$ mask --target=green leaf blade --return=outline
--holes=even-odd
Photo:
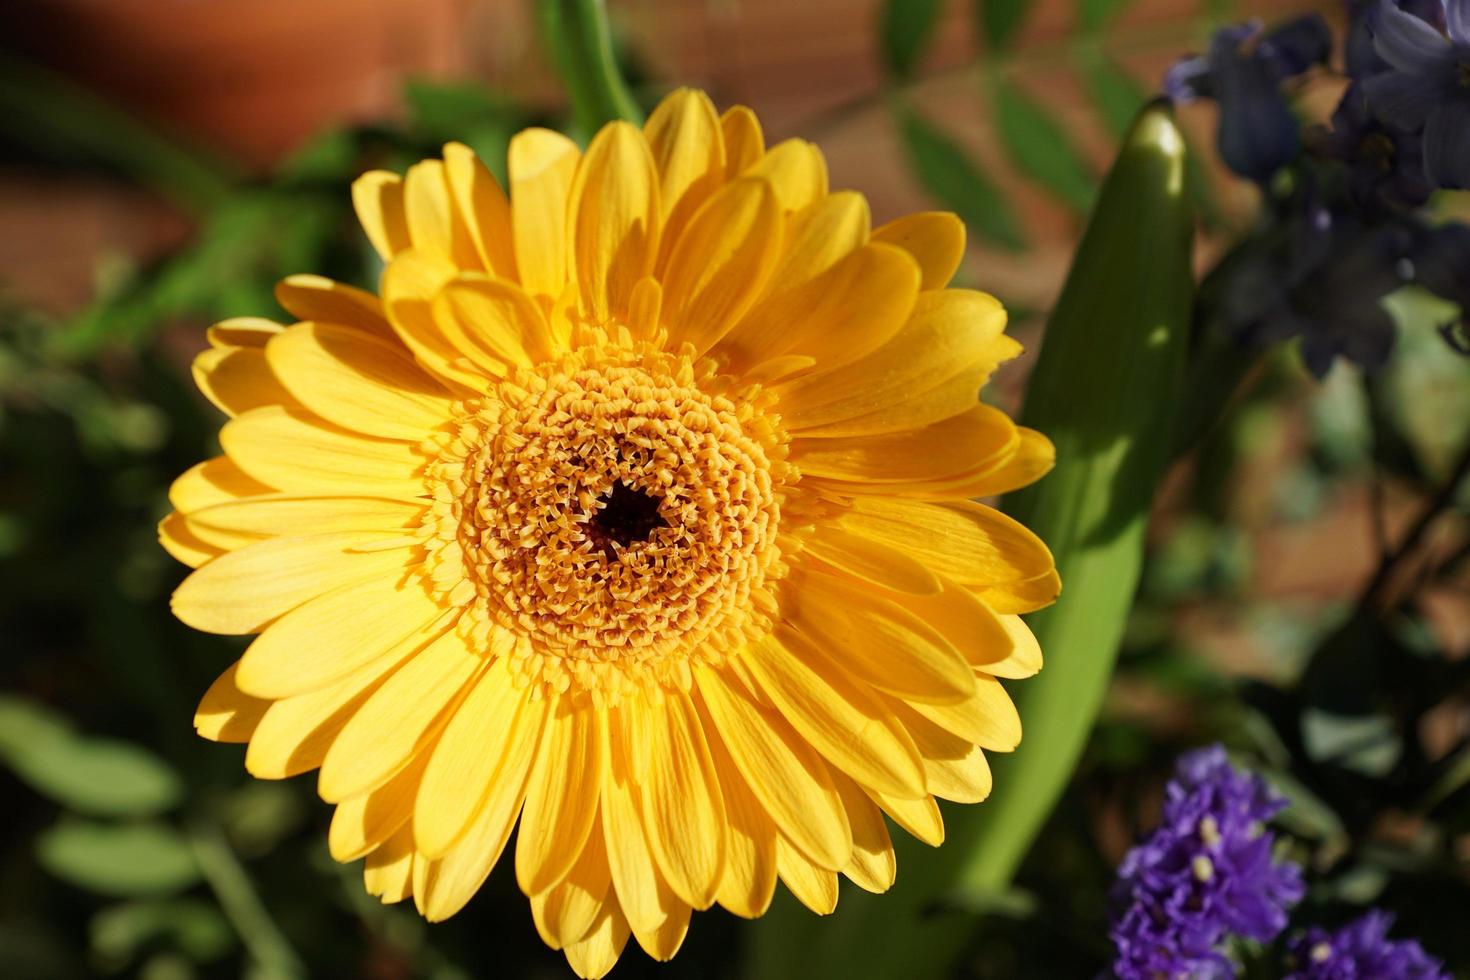
[[[1078,214],[1084,214],[1090,209],[1095,193],[1094,177],[1068,137],[1062,125],[1043,107],[1006,79],[997,77],[993,84],[993,104],[998,135],[1010,158],[1021,172],[1040,185]]]
[[[975,16],[981,35],[990,51],[1001,51],[1008,47],[1025,22],[1032,6],[1031,0],[975,0]]]
[[[894,78],[905,79],[910,77],[932,39],[943,0],[885,0],[880,16],[880,30],[881,52],[885,65]]]
[[[158,897],[176,894],[200,881],[200,870],[187,840],[178,831],[159,823],[104,824],[68,818],[41,833],[36,841],[37,857],[44,868],[59,879],[96,893],[120,897]]]
[[[1023,250],[1027,243],[1015,213],[1000,191],[958,142],[941,129],[908,106],[897,108],[901,137],[915,173],[927,192],[940,204],[956,213],[965,223],[972,233],[992,243],[1013,251]]]

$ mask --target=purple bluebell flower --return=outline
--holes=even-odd
[[[1452,980],[1441,962],[1429,956],[1416,940],[1388,940],[1387,934],[1393,923],[1393,916],[1375,909],[1333,933],[1314,927],[1292,941],[1288,953],[1292,970],[1285,980]]]
[[[1414,279],[1413,257],[1419,241],[1417,226],[1406,220],[1370,221],[1354,210],[1333,207],[1305,192],[1287,204],[1286,217],[1270,234],[1241,246],[1210,276],[1220,327],[1246,347],[1262,348],[1299,336],[1304,364],[1316,377],[1323,377],[1339,355],[1369,369],[1381,367],[1389,357],[1397,334],[1394,322],[1382,305],[1383,298]]]
[[[1295,158],[1300,146],[1300,127],[1284,96],[1282,83],[1326,62],[1331,52],[1331,33],[1319,15],[1308,15],[1265,33],[1258,22],[1224,27],[1215,33],[1207,55],[1185,57],[1168,70],[1164,82],[1164,93],[1179,104],[1205,97],[1219,102],[1220,110],[1217,140],[1222,159],[1237,174],[1262,183]]]
[[[1433,191],[1424,170],[1422,137],[1385,124],[1371,112],[1360,82],[1348,88],[1333,115],[1330,128],[1317,149],[1325,155],[1341,161],[1346,169],[1348,196],[1357,208],[1374,213],[1418,208],[1428,201]]]
[[[1470,189],[1470,0],[1443,0],[1444,30],[1400,8],[1391,0],[1383,0],[1368,22],[1377,54],[1388,63],[1388,69],[1363,80],[1364,92],[1375,113],[1387,124],[1409,132],[1422,132],[1426,176],[1435,187]]]
[[[1265,824],[1287,804],[1258,776],[1232,768],[1221,746],[1212,746],[1183,756],[1166,790],[1161,825],[1145,840],[1129,852],[1120,866],[1114,891],[1115,913],[1110,934],[1118,954],[1112,970],[1119,980],[1220,980],[1233,976],[1233,967],[1222,949],[1231,935],[1268,942],[1286,928],[1287,910],[1304,894],[1299,866],[1273,857],[1274,838]]]
[[[1347,72],[1355,80],[1392,68],[1375,50],[1372,27],[1381,0],[1349,0],[1349,30],[1345,45],[1345,57]],[[1445,27],[1443,0],[1397,0],[1396,5],[1402,10],[1423,20],[1442,32]]]

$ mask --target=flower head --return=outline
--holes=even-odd
[[[1393,915],[1374,910],[1332,933],[1314,926],[1291,942],[1289,954],[1292,970],[1286,980],[1450,980],[1450,975],[1439,961],[1428,955],[1417,941],[1411,939],[1394,941],[1388,939],[1387,934],[1393,923]]]
[[[359,218],[386,265],[379,296],[308,275],[286,279],[277,296],[299,323],[235,320],[216,325],[194,368],[200,387],[228,416],[220,455],[181,476],[160,534],[167,549],[196,569],[173,596],[178,617],[208,632],[260,635],[204,696],[195,723],[206,738],[247,743],[246,768],[266,779],[319,769],[319,794],[336,805],[329,845],[338,861],[364,858],[367,889],[389,903],[411,898],[431,921],[457,913],[490,873],[519,823],[513,868],[542,936],[585,977],[606,973],[630,936],[661,960],[678,951],[693,911],[718,903],[743,917],[763,914],[778,878],[819,913],[835,907],[839,873],[876,892],[892,884],[896,866],[883,815],[933,845],[944,835],[935,797],[977,803],[991,790],[984,750],[1009,751],[1020,737],[1019,719],[999,681],[1039,670],[1041,653],[1018,615],[1051,602],[1060,587],[1046,546],[999,512],[969,500],[1031,483],[1051,465],[1051,444],[976,400],[985,378],[1019,350],[993,297],[946,287],[963,253],[963,227],[952,215],[916,214],[872,230],[860,195],[830,191],[820,152],[796,139],[768,148],[749,109],[718,113],[701,92],[672,94],[641,129],[619,122],[602,129],[584,152],[558,133],[529,129],[509,144],[509,197],[470,150],[455,143],[405,174],[367,173],[353,188]]]
[[[1300,144],[1300,127],[1283,94],[1282,83],[1327,61],[1331,51],[1331,33],[1319,15],[1308,15],[1266,33],[1257,22],[1228,26],[1215,32],[1208,55],[1187,57],[1174,65],[1165,76],[1164,91],[1181,104],[1197,98],[1215,99],[1220,107],[1217,141],[1222,158],[1236,174],[1262,183],[1296,157]]]
[[[1167,786],[1161,824],[1146,840],[1131,850],[1120,866],[1114,894],[1116,909],[1111,935],[1118,954],[1113,973],[1121,980],[1187,980],[1233,976],[1233,971],[1222,951],[1223,941],[1234,935],[1268,942],[1286,927],[1286,910],[1304,894],[1299,867],[1273,858],[1274,837],[1264,826],[1286,804],[1260,777],[1233,769],[1219,745],[1190,753],[1179,760],[1175,777]]]
[[[1375,113],[1385,122],[1401,130],[1422,135],[1425,174],[1432,186],[1457,189],[1470,188],[1470,0],[1443,0],[1443,33],[1434,22],[1414,15],[1389,0],[1383,0],[1368,24],[1377,54],[1387,65],[1386,69],[1363,80],[1364,91]]]

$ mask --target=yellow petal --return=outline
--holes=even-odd
[[[401,346],[392,346],[355,328],[315,323],[300,323],[271,340],[264,352],[276,377],[306,408],[332,423],[365,435],[418,442],[450,418],[451,406],[446,390],[417,366]]]
[[[775,826],[748,786],[718,735],[707,728],[709,745],[723,795],[727,822],[725,838],[725,865],[716,894],[717,903],[734,914],[751,919],[764,915],[772,899],[777,877],[775,863]]]
[[[432,301],[442,288],[460,272],[455,265],[441,256],[419,250],[409,250],[398,255],[385,269],[382,281],[383,302],[394,330],[421,365],[435,374],[449,386],[466,394],[478,394],[483,387],[484,378],[454,345],[434,316]]]
[[[683,936],[678,924],[681,918],[687,924],[688,905],[677,898],[660,873],[648,848],[641,810],[639,782],[635,776],[627,724],[622,717],[623,707],[605,713],[603,721],[606,750],[601,776],[602,825],[611,878],[617,899],[635,933],[642,937],[650,937],[651,944],[660,949],[676,948]],[[681,917],[680,907],[687,911]]]
[[[461,269],[478,269],[481,261],[467,229],[452,203],[444,164],[438,160],[424,160],[410,167],[404,177],[404,204],[409,233],[414,249],[442,257]]]
[[[942,703],[964,700],[972,691],[974,674],[961,653],[917,614],[857,582],[802,569],[783,583],[782,614],[837,671],[877,688],[910,699]],[[905,598],[905,603],[920,603],[921,597]],[[892,783],[887,789],[900,792]]]
[[[209,506],[250,496],[271,493],[272,488],[249,477],[225,456],[218,456],[192,467],[174,481],[169,490],[169,501],[179,512],[187,514]]]
[[[996,612],[1002,614],[1017,614],[1033,612],[1055,602],[1061,591],[1061,581],[1055,570],[1050,570],[1032,578],[976,589],[977,595]]]
[[[301,321],[313,321],[356,327],[386,341],[400,343],[388,323],[380,301],[376,295],[318,275],[298,274],[284,278],[275,288],[275,296],[280,305]]]
[[[267,700],[255,698],[239,690],[234,679],[238,664],[232,664],[208,689],[197,707],[194,719],[195,730],[203,737],[216,742],[239,743],[248,741],[271,703]]]
[[[264,536],[298,536],[338,531],[404,531],[419,524],[425,512],[424,502],[367,497],[307,497],[276,494],[265,494],[256,497],[219,503],[192,512],[188,517],[191,524],[224,531]]]
[[[1012,751],[1021,741],[1021,723],[1013,703],[998,681],[990,677],[982,675],[977,678],[975,694],[967,701],[955,704],[938,705],[909,702],[911,709],[946,730],[991,751]]]
[[[867,692],[816,650],[809,640],[782,625],[772,636],[750,648],[747,662],[767,695],[794,728],[835,766],[867,785],[904,797],[923,796],[922,764],[912,742],[874,695]]]
[[[835,910],[838,899],[838,882],[836,873],[813,864],[802,853],[783,838],[778,838],[776,846],[776,862],[779,875],[795,897],[817,915],[826,915]]]
[[[596,924],[610,886],[610,875],[600,824],[595,824],[575,864],[562,881],[546,891],[531,897],[531,908],[538,931],[551,948],[560,949],[583,938]]]
[[[198,568],[223,554],[226,549],[201,538],[181,514],[171,513],[160,522],[157,528],[159,542],[173,558],[191,568]]]
[[[942,594],[903,598],[904,606],[961,654],[969,666],[991,673],[989,664],[1005,661],[1012,654],[1014,646],[1012,635],[998,614],[976,596],[951,580],[944,579]]]
[[[445,172],[457,213],[463,221],[483,266],[494,275],[514,281],[517,275],[511,228],[511,213],[509,201],[493,175],[470,148],[461,143],[451,142],[443,147]]]
[[[852,860],[842,871],[846,876],[864,890],[875,893],[883,893],[891,887],[896,877],[897,863],[887,828],[880,810],[853,780],[838,773],[834,778],[853,830],[854,844]]]
[[[806,426],[792,432],[803,438],[829,438],[879,435],[917,430],[970,410],[978,403],[980,392],[993,370],[988,363],[969,368],[924,390],[911,392],[900,399],[863,414],[820,425]],[[992,479],[988,472],[974,482]],[[1018,435],[1026,431],[1017,428]]]
[[[815,861],[834,870],[845,865],[850,858],[852,844],[851,833],[827,765],[774,709],[761,706],[742,683],[707,668],[699,668],[696,675],[704,709],[749,790],[780,830]]]
[[[640,797],[649,849],[668,883],[683,900],[699,910],[712,905],[723,868],[725,815],[717,774],[698,719],[686,695],[671,692],[662,707],[647,706],[634,715],[651,727],[646,740],[650,750],[647,777],[642,783]]]
[[[514,734],[507,746],[483,799],[468,826],[453,845],[440,857],[431,859],[421,853],[415,864],[415,894],[420,912],[431,922],[442,921],[459,911],[477,891],[501,856],[523,804],[527,779],[539,745],[548,704],[545,698],[525,703],[518,716]]]
[[[889,342],[904,326],[917,297],[919,276],[916,264],[906,253],[887,245],[867,245],[852,252],[824,272],[783,292],[773,292],[755,306],[726,336],[716,349],[738,367],[751,366],[777,356],[806,355],[828,368],[859,359]]]
[[[414,858],[411,827],[402,827],[384,844],[367,855],[364,870],[364,881],[367,892],[379,898],[385,904],[392,904],[404,900],[412,894],[412,885]]]
[[[945,834],[942,818],[938,805],[931,795],[917,800],[901,799],[864,787],[865,793],[896,823],[911,835],[930,846],[937,847],[943,843]]]
[[[743,174],[764,156],[764,140],[759,122],[754,112],[747,107],[738,105],[727,109],[721,117],[721,128],[725,150],[727,179],[734,179]]]
[[[428,746],[459,706],[468,685],[485,665],[483,657],[467,648],[464,638],[452,629],[416,653],[365,701],[335,740],[322,763],[318,786],[319,795],[328,802],[338,802],[377,788]]]
[[[384,540],[390,535],[372,532],[337,532],[325,534],[266,540],[224,555],[193,572],[174,593],[171,604],[175,615],[186,624],[206,632],[233,634],[257,632],[273,620],[310,599],[342,585],[372,579],[393,578],[403,570],[412,555],[407,549],[354,553],[353,549]]]
[[[634,284],[652,270],[659,244],[659,194],[657,174],[643,133],[627,122],[613,122],[604,127],[594,138],[579,165],[570,194],[572,247],[569,265],[571,278],[580,285],[581,308],[596,321],[603,322],[627,312]]]
[[[564,878],[580,853],[596,817],[603,749],[600,723],[591,705],[577,705],[572,696],[561,696],[552,709],[527,786],[526,798],[516,852],[516,876],[522,890],[529,895],[544,891]]]
[[[206,330],[206,337],[211,346],[217,348],[243,347],[262,348],[276,334],[285,329],[283,325],[272,320],[259,317],[236,317],[226,319],[215,324]]]
[[[859,360],[832,371],[805,376],[778,386],[783,420],[790,432],[864,415],[933,387],[987,358],[990,343],[1002,335],[1007,315],[998,301],[986,294],[959,289],[920,293],[907,323],[889,342]]]
[[[434,302],[435,316],[458,349],[493,377],[507,377],[515,367],[527,367],[552,357],[557,347],[551,335],[551,329],[540,306],[519,287],[512,283],[481,278],[462,277],[448,283]]]
[[[413,643],[398,644],[393,656],[386,656],[317,690],[275,701],[252,737],[245,761],[247,771],[258,778],[273,779],[287,778],[318,767],[338,734],[369,696],[424,640],[416,635]]]
[[[397,175],[383,171],[370,171],[357,179],[352,186],[352,198],[358,218],[371,243],[382,258],[387,262],[398,252],[411,246],[404,206],[403,183]]]
[[[915,741],[924,760],[927,791],[940,798],[963,803],[979,803],[989,796],[991,788],[991,772],[980,747],[930,721],[899,700],[889,698],[889,703]]]
[[[744,172],[748,175],[765,177],[771,181],[783,208],[789,211],[799,211],[828,193],[826,164],[819,149],[813,144],[797,139],[789,139],[773,147]]]
[[[500,658],[486,670],[449,721],[434,748],[421,784],[415,827],[417,848],[429,858],[442,856],[462,837],[489,793],[503,791],[500,771],[518,772],[527,766],[518,756],[531,757],[541,730],[543,711],[527,704],[527,691],[516,688],[506,666],[507,660]]]
[[[804,539],[803,556],[810,556],[831,567],[884,588],[913,595],[931,595],[939,593],[942,587],[938,578],[916,558],[874,540],[857,535],[831,524],[818,524]]]
[[[642,949],[652,958],[661,962],[667,962],[676,955],[687,935],[692,907],[673,896],[668,916],[653,930],[643,930],[633,927],[633,934]]]
[[[853,501],[853,509],[841,517],[840,524],[849,530],[915,556],[935,572],[966,585],[988,587],[1023,582],[1051,572],[1055,566],[1048,549],[1032,532],[994,508],[970,502],[933,503],[861,496]]]
[[[567,281],[569,233],[567,215],[571,188],[581,155],[575,143],[560,133],[545,129],[531,128],[520,132],[511,139],[508,152],[508,169],[511,195],[514,251],[521,284],[529,294],[556,298]]]
[[[986,663],[980,668],[983,672],[999,678],[1022,679],[1035,675],[1041,669],[1043,662],[1041,648],[1035,637],[1019,615],[999,615],[999,620],[1007,632],[1012,644],[1011,653],[1002,660]]]
[[[652,277],[645,277],[638,282],[633,291],[627,321],[629,331],[633,339],[650,341],[654,339],[661,323],[662,289],[660,282]]]
[[[782,215],[771,186],[761,179],[741,179],[721,189],[695,214],[673,247],[663,281],[662,319],[669,330],[672,347],[687,341],[703,352],[746,312],[760,293],[780,254]]]
[[[842,438],[794,439],[788,459],[799,467],[804,477],[819,478],[853,486],[848,492],[862,492],[864,484],[874,484],[870,491],[885,493],[894,484],[914,485],[952,479],[980,469],[1014,448],[1017,438],[1015,427],[1004,414],[986,405],[977,405],[966,412],[916,431]]]
[[[659,176],[661,209],[666,240],[664,247],[666,253],[674,237],[700,206],[724,181],[724,150],[720,122],[713,104],[703,92],[681,87],[666,96],[649,116],[644,131]]]
[[[400,585],[394,578],[381,576],[339,587],[291,610],[271,625],[249,646],[241,660],[238,682],[243,690],[261,697],[282,698],[318,689],[391,653],[399,643],[437,620],[442,611],[417,580]]]
[[[408,823],[414,813],[414,799],[423,774],[423,761],[421,757],[375,790],[342,802],[336,807],[330,826],[328,839],[329,851],[334,860],[344,862],[356,860],[385,841]]]
[[[1034,483],[1051,470],[1055,464],[1055,448],[1047,437],[1036,431],[1018,426],[1019,444],[1003,465],[958,488],[957,496],[980,497],[1001,495]]]
[[[230,459],[252,477],[282,491],[309,494],[383,494],[397,498],[417,497],[425,492],[421,472],[427,459],[415,445],[360,435],[293,409],[272,406],[254,410],[229,421],[220,432],[220,442]]]
[[[774,294],[798,287],[824,273],[839,261],[867,243],[870,229],[870,212],[866,199],[860,194],[850,191],[840,191],[818,199],[791,218],[788,241],[779,266],[769,285],[769,291]]]
[[[923,273],[922,290],[942,289],[952,279],[964,256],[966,238],[965,225],[956,215],[945,212],[921,212],[902,217],[884,225],[873,232],[871,239],[897,246],[908,252],[916,259]]]
[[[617,903],[612,901],[605,903],[594,924],[583,939],[568,945],[564,951],[571,969],[583,980],[599,980],[609,972],[616,963],[625,945],[630,932],[628,923]]]
[[[193,378],[200,391],[221,411],[232,417],[262,406],[283,404],[294,405],[297,401],[283,386],[269,366],[263,350],[252,347],[227,347],[207,349],[196,356],[191,367]]]

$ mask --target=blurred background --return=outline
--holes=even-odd
[[[436,927],[363,895],[359,867],[332,864],[311,776],[269,784],[247,779],[240,750],[197,740],[190,725],[195,700],[241,645],[173,622],[165,599],[184,574],[154,542],[170,479],[211,452],[220,417],[192,388],[188,366],[212,320],[280,313],[270,290],[286,274],[310,271],[371,288],[379,267],[351,217],[349,181],[368,167],[403,168],[456,138],[500,169],[508,136],[528,124],[575,127],[533,2],[496,0],[8,0],[0,12],[0,402],[0,800],[0,974],[8,977],[308,975],[354,977],[568,976],[562,956],[543,948],[511,875],[498,873],[464,913]],[[1382,903],[1460,975],[1469,970],[1470,767],[1466,656],[1470,649],[1470,569],[1464,488],[1450,481],[1470,436],[1470,359],[1451,356],[1410,297],[1397,306],[1403,328],[1389,365],[1370,376],[1343,362],[1317,382],[1286,349],[1265,357],[1224,422],[1173,470],[1153,523],[1148,566],[1104,716],[1067,794],[1012,891],[977,910],[957,978],[1092,977],[1108,962],[1106,890],[1122,852],[1157,816],[1160,783],[1180,748],[1223,737],[1246,750],[1294,800],[1287,819],[1325,881],[1308,900],[1325,911]],[[609,0],[618,55],[644,104],[683,83],[755,109],[771,142],[797,134],[822,146],[834,185],[866,194],[876,223],[922,208],[957,210],[972,236],[960,282],[996,293],[1012,311],[1013,332],[1034,349],[1118,137],[1176,58],[1202,48],[1220,23],[1316,10],[1340,28],[1343,3],[1217,0]],[[662,968],[630,949],[615,977],[772,976],[757,966],[805,913],[787,896],[755,927],[717,911],[697,917],[680,957]],[[1253,223],[1258,191],[1222,168],[1213,149],[1214,109],[1200,104],[1181,116],[1198,150],[1190,183],[1201,212],[1200,268]],[[1343,677],[1384,694],[1369,711],[1327,711],[1317,695]],[[1323,71],[1301,85],[1303,111],[1329,112],[1345,82]],[[1025,387],[1026,359],[1007,369],[987,397],[1013,408]]]

